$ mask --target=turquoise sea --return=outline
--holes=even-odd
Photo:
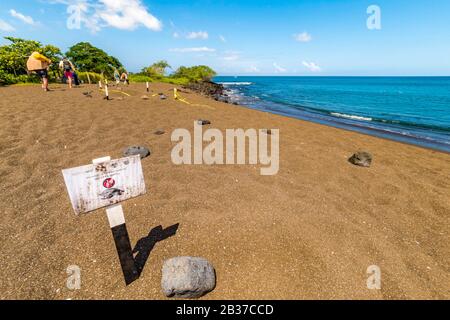
[[[450,152],[450,77],[216,77],[214,81],[225,85],[231,100],[247,107],[315,122],[417,145]]]

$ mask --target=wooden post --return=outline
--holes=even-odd
[[[99,84],[99,89],[102,89],[102,83],[100,79]]]
[[[130,284],[134,281],[139,278],[139,273],[136,267],[131,245],[131,244],[127,230],[123,208],[120,203],[106,208],[106,212],[115,243],[126,285]],[[106,162],[111,161],[111,157],[103,157],[105,158],[94,159],[92,164],[100,164]]]
[[[105,90],[106,100],[109,100],[109,95],[108,84],[105,84]]]
[[[149,92],[149,82],[146,82],[146,91]]]
[[[89,85],[91,85],[91,82],[90,77],[88,72],[86,72],[87,77]]]

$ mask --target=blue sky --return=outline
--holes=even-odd
[[[159,59],[167,59],[172,66],[205,64],[211,66],[222,75],[299,75],[303,76],[354,75],[450,75],[450,0],[298,0],[294,1],[238,0],[217,1],[139,0],[1,0],[0,5],[0,35],[26,38],[56,45],[63,50],[80,41],[88,41],[120,59],[129,70],[135,72]],[[68,6],[80,4],[85,6],[81,16],[80,29],[69,29],[66,24],[69,17]],[[369,30],[367,26],[367,8],[371,5],[377,5],[381,11],[381,30]],[[0,44],[7,43],[2,39]]]

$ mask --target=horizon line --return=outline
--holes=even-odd
[[[450,75],[217,75],[214,77],[309,77],[313,78],[330,77],[371,77],[373,78],[378,77],[411,77],[409,78],[418,77],[424,77],[435,78],[450,77]]]

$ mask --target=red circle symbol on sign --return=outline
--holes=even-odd
[[[109,179],[104,180],[103,185],[105,188],[109,189],[113,187],[114,187],[115,183],[115,180],[111,178],[107,178]]]

